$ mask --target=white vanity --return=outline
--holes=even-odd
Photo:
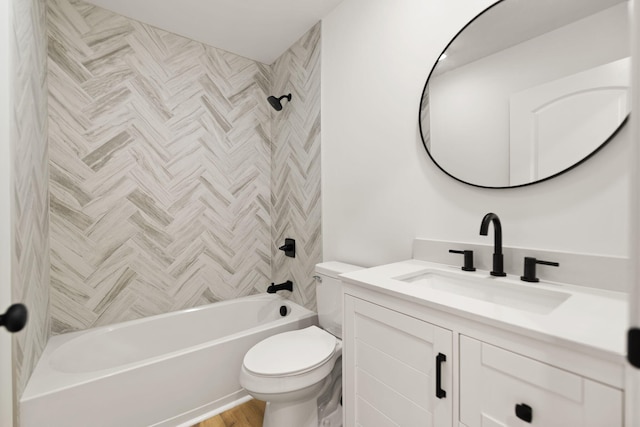
[[[550,427],[615,427],[624,425],[624,389],[625,333],[627,325],[627,301],[623,293],[543,281],[533,284],[521,281],[519,276],[493,277],[485,269],[467,273],[454,266],[417,260],[410,260],[344,274],[344,394],[346,427],[424,426],[443,427],[519,427],[528,425]]]

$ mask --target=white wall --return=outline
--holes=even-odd
[[[509,106],[511,95],[526,89],[629,56],[628,12],[626,4],[622,3],[601,12],[432,78],[430,82],[431,152],[445,170],[464,181],[479,183],[486,186],[507,186],[509,182]],[[460,155],[463,148],[467,155]]]
[[[490,243],[492,238],[479,236],[480,219],[486,212],[495,211],[502,219],[505,245],[618,256],[627,254],[629,218],[629,169],[626,157],[630,147],[628,129],[594,157],[576,169],[553,180],[524,188],[501,190],[480,189],[462,184],[443,174],[429,159],[422,146],[417,123],[420,95],[430,68],[446,44],[466,22],[489,5],[492,1],[462,0],[451,2],[428,0],[346,0],[322,22],[322,152],[324,260],[344,260],[368,266],[410,258],[413,237],[444,240]]]

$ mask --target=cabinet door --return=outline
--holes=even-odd
[[[344,350],[345,400],[345,416],[346,426],[354,427],[421,426],[445,427],[452,426],[452,332],[400,313],[345,294]]]
[[[522,427],[527,426],[560,427],[619,427],[623,425],[622,392],[552,366],[464,336],[460,336],[460,420],[468,427]]]

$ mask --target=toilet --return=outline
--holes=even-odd
[[[263,427],[317,427],[320,420],[322,427],[337,427],[342,425],[341,396],[342,314],[342,285],[337,275],[361,269],[361,267],[338,262],[328,262],[316,264],[316,290],[319,325],[274,335],[253,346],[245,355],[240,374],[240,384],[255,398],[267,402],[264,417]]]

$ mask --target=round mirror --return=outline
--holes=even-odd
[[[419,117],[420,130],[425,148],[436,165],[453,178],[471,185],[490,188],[507,188],[528,185],[549,179],[574,167],[596,152],[617,133],[624,124],[630,111],[630,61],[628,0],[501,0],[489,7],[465,26],[446,47],[431,71],[422,94]]]

